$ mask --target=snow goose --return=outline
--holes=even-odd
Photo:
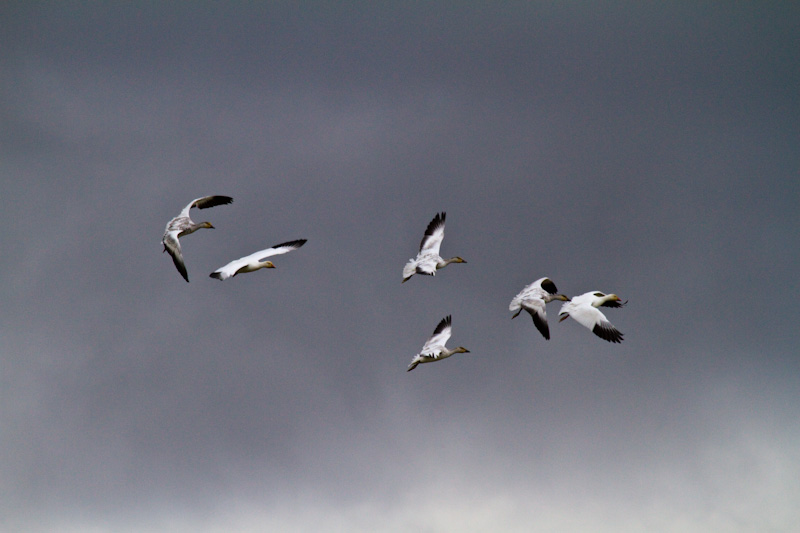
[[[179,238],[192,233],[201,228],[215,228],[210,222],[194,223],[190,217],[190,210],[194,207],[201,209],[209,208],[214,206],[232,203],[233,198],[226,196],[220,196],[217,195],[198,198],[189,203],[181,212],[179,215],[169,221],[165,229],[165,232],[162,238],[163,250],[169,252],[173,260],[175,266],[184,279],[189,282],[188,274],[183,259]]]
[[[300,239],[279,244],[267,249],[256,252],[252,254],[233,261],[211,273],[210,277],[223,281],[238,274],[256,271],[263,268],[276,268],[272,262],[266,258],[276,255],[284,254],[294,250],[304,245],[308,241],[305,239]]]
[[[420,245],[420,250],[416,257],[409,260],[403,270],[403,283],[416,273],[434,276],[437,270],[445,267],[451,263],[467,263],[462,258],[457,256],[446,260],[439,256],[439,251],[444,235],[445,221],[446,213],[444,212],[436,215],[429,224]]]
[[[580,324],[586,327],[599,337],[609,342],[620,343],[623,339],[623,334],[612,325],[598,308],[602,306],[616,308],[624,306],[627,302],[622,302],[616,294],[607,294],[597,291],[591,291],[575,297],[561,306],[559,323],[570,316]]]
[[[456,353],[470,353],[465,347],[459,347],[451,350],[445,347],[446,342],[450,338],[452,330],[451,325],[451,316],[449,315],[440,321],[433,334],[424,345],[422,349],[412,360],[407,370],[410,371],[417,367],[420,363],[427,363],[445,359]]]
[[[531,316],[535,326],[545,339],[550,340],[549,327],[546,318],[546,303],[556,300],[567,301],[571,300],[566,296],[558,293],[556,286],[549,278],[545,277],[537,280],[527,286],[518,294],[513,298],[509,306],[509,311],[516,311],[512,318],[516,318],[523,310],[527,311]]]

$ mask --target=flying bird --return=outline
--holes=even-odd
[[[527,311],[531,316],[534,324],[540,333],[548,340],[550,339],[549,328],[546,318],[546,303],[554,300],[569,301],[568,297],[559,293],[555,285],[550,279],[545,277],[537,280],[527,286],[518,294],[513,298],[509,306],[509,311],[516,311],[512,318],[516,318],[523,310]]]
[[[624,306],[627,302],[622,302],[616,294],[607,294],[597,291],[591,291],[575,297],[570,301],[563,304],[559,314],[559,322],[564,320],[570,316],[580,324],[586,327],[599,337],[609,342],[620,343],[623,339],[623,334],[612,325],[598,308],[602,306],[616,308]]]
[[[407,370],[410,371],[417,367],[420,363],[426,363],[438,361],[446,358],[456,353],[470,353],[465,347],[459,347],[451,350],[445,347],[446,342],[450,338],[452,330],[451,325],[451,316],[449,315],[440,321],[433,334],[424,345],[422,349],[412,360]]]
[[[179,238],[192,233],[201,228],[215,228],[210,222],[194,223],[190,217],[190,210],[194,207],[201,209],[209,208],[214,206],[232,203],[233,198],[226,196],[207,196],[194,200],[185,207],[178,216],[169,221],[165,229],[165,232],[162,238],[163,250],[169,252],[173,260],[175,266],[184,279],[189,282],[188,274],[183,259]]]
[[[429,224],[420,245],[420,250],[416,257],[409,260],[403,270],[403,283],[416,273],[434,276],[437,270],[445,267],[451,263],[466,263],[466,261],[460,257],[456,256],[446,260],[439,256],[439,251],[444,235],[445,221],[446,213],[443,212],[436,215]]]
[[[275,268],[274,264],[266,258],[276,255],[284,254],[299,248],[304,245],[307,241],[306,239],[300,239],[279,244],[267,249],[256,252],[252,254],[233,261],[211,273],[210,277],[223,281],[238,274],[256,271],[263,268]]]

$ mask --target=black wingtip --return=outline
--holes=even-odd
[[[543,289],[550,294],[556,294],[558,291],[553,281],[548,278],[545,278],[541,283],[541,285],[542,289]]]
[[[298,248],[304,245],[307,241],[307,239],[297,239],[299,240],[288,241],[274,246],[273,248],[289,247]]]
[[[592,331],[599,337],[609,342],[616,343],[620,343],[624,340],[623,337],[624,335],[615,328],[608,323],[605,327],[600,324],[596,324]]]
[[[531,315],[534,324],[537,329],[542,335],[546,340],[550,340],[550,336],[548,323],[536,314],[529,311]]]

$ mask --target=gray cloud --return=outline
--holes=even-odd
[[[798,130],[793,8],[569,7],[548,8],[522,3],[492,9],[451,5],[301,9],[294,7],[41,6],[6,4],[0,96],[0,170],[4,177],[0,406],[0,525],[7,530],[344,531],[554,531],[780,531],[797,522],[797,311],[788,296],[796,285]],[[507,303],[526,284],[545,275],[570,296],[594,289],[618,293],[629,305],[605,314],[626,335],[622,345],[609,345],[571,321],[557,323],[558,304],[549,304],[552,341],[544,341],[526,317],[511,321]],[[191,283],[185,284],[158,242],[165,224],[191,199],[208,194],[231,195],[235,203],[192,214],[216,226],[182,239]],[[427,222],[440,210],[448,213],[443,252],[469,261],[400,285],[402,265],[415,253]],[[304,248],[276,259],[277,268],[218,282],[207,275],[230,260],[282,241],[307,238]],[[472,351],[406,374],[405,367],[442,317],[453,314],[453,342]]]

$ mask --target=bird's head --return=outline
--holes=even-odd
[[[553,297],[554,300],[567,301],[571,301],[571,299],[565,295],[561,294],[558,294]]]
[[[215,229],[213,225],[209,222],[206,221],[201,224],[200,227],[211,229]]]
[[[457,353],[469,353],[471,352],[467,349],[463,347],[458,347],[456,350]]]
[[[266,261],[263,266],[262,268],[276,268],[272,262],[270,261]]]
[[[463,258],[456,256],[458,257],[455,257],[453,262],[458,263],[467,263]]]

